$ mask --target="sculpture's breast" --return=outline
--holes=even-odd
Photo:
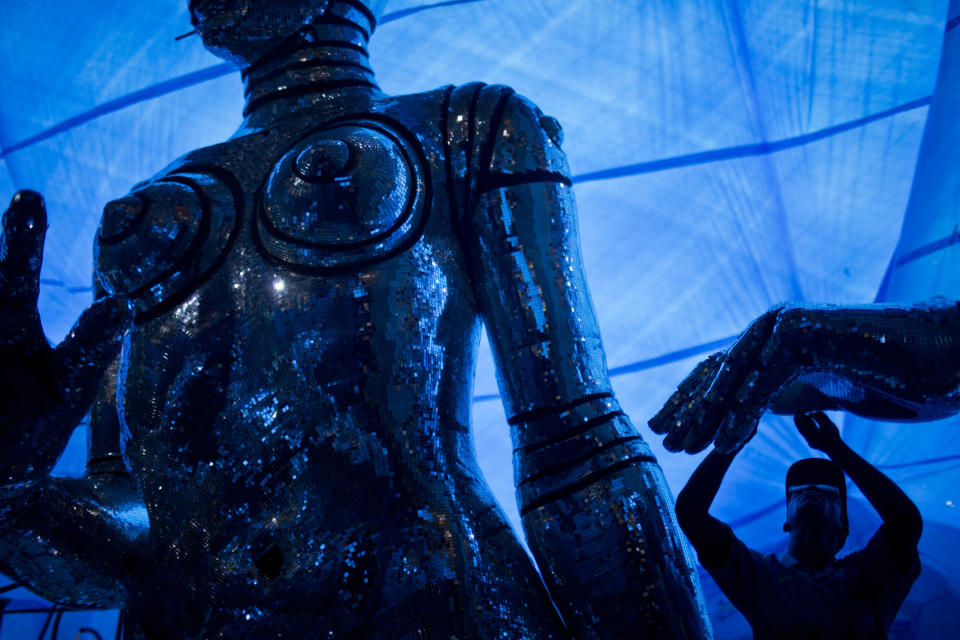
[[[380,262],[408,248],[420,237],[428,204],[428,185],[418,147],[391,127],[381,122],[359,120],[333,124],[305,138],[288,150],[274,166],[263,189],[257,215],[257,237],[262,247],[272,259],[295,269],[324,273],[358,269]]]
[[[208,173],[186,171],[170,175],[135,190],[125,197],[106,204],[95,244],[95,262],[100,283],[109,294],[126,296],[134,304],[140,322],[182,300],[212,273],[236,236],[242,212],[233,191],[221,178]]]

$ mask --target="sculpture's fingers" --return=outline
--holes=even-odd
[[[678,452],[683,451],[683,443],[690,428],[690,426],[686,423],[681,422],[664,438],[663,445],[666,450],[673,452]]]
[[[745,415],[738,413],[730,413],[725,419],[714,442],[715,449],[722,453],[731,453],[736,452],[743,448],[757,433],[762,412],[749,415]]]
[[[0,238],[0,309],[15,310],[35,308],[38,291],[44,241],[47,226],[45,206],[42,197],[34,191],[22,190],[15,195],[3,216],[2,238]]]
[[[696,412],[689,421],[690,428],[678,446],[689,453],[696,453],[706,448],[718,434],[725,419],[730,410],[731,401],[734,394],[730,387],[741,379],[742,364],[734,360],[732,365],[729,353],[715,375],[699,392],[700,402]]]
[[[678,444],[679,448],[691,454],[701,451],[714,441],[721,427],[724,417],[720,409],[723,405],[721,401],[705,402],[699,414],[691,421],[691,425],[682,441]]]
[[[66,338],[54,351],[54,369],[58,376],[57,383],[64,417],[79,419],[91,404],[104,371],[115,356],[119,353],[123,332],[132,322],[132,313],[126,300],[114,297],[101,300],[95,303],[83,313]]]
[[[707,447],[719,430],[729,409],[732,397],[743,384],[743,380],[754,370],[756,360],[767,344],[776,324],[780,308],[775,307],[755,320],[744,332],[727,352],[714,354],[699,364],[662,408],[649,422],[651,429],[657,433],[668,433],[663,445],[669,450],[695,452]]]
[[[776,323],[777,311],[772,311],[764,314],[754,321],[728,350],[724,362],[724,366],[719,372],[709,393],[723,404],[731,398],[731,394],[742,388],[744,379],[755,369],[759,356],[766,346]]]
[[[731,451],[742,445],[756,428],[762,415],[773,403],[797,378],[802,371],[794,355],[783,347],[782,338],[784,329],[777,322],[783,316],[770,314],[773,320],[767,329],[759,350],[754,352],[749,360],[743,360],[744,371],[739,384],[733,392],[728,403],[727,415],[716,441],[717,448],[723,451]]]
[[[691,434],[698,433],[704,430],[704,403],[709,403],[708,393],[719,371],[723,366],[723,354],[715,354],[713,361],[709,363],[709,368],[699,382],[699,386],[688,391],[686,404],[676,417],[670,432],[664,440],[664,447],[671,451],[680,451],[685,449],[685,444],[692,438]],[[708,407],[707,413],[711,413]]]
[[[689,421],[690,427],[682,440],[675,445],[691,453],[704,449],[719,432],[743,391],[750,388],[746,381],[765,360],[762,355],[769,345],[776,323],[780,308],[776,307],[757,318],[728,350],[718,371],[708,388],[704,390],[695,417]]]
[[[733,412],[724,421],[714,442],[716,449],[723,453],[728,453],[739,450],[756,433],[763,410],[746,412],[747,413]]]
[[[691,411],[698,399],[695,392],[698,388],[702,387],[704,382],[713,379],[722,363],[722,352],[717,352],[700,362],[695,367],[680,384],[661,409],[648,422],[651,429],[658,434],[665,434],[677,427],[693,412]]]
[[[741,386],[732,397],[715,442],[716,447],[723,452],[729,452],[735,450],[744,444],[757,427],[760,419],[779,392],[786,384],[783,373],[789,369],[778,365],[783,364],[769,358],[759,357],[752,371],[745,377]],[[763,364],[770,361],[771,365]]]

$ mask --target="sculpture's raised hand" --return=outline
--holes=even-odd
[[[126,301],[108,297],[95,303],[84,312],[65,340],[53,348],[43,334],[37,307],[39,280],[45,234],[47,226],[44,202],[38,192],[22,191],[15,195],[3,218],[2,238],[0,242],[0,452],[0,481],[9,491],[21,486],[26,487],[49,472],[74,428],[91,405],[103,372],[120,347],[120,337],[130,315]]]
[[[713,441],[723,453],[739,449],[752,436],[763,413],[769,408],[780,414],[837,408],[832,400],[807,383],[793,381],[808,368],[807,331],[798,331],[803,314],[818,314],[819,309],[777,305],[752,322],[733,345],[726,350],[713,354],[694,369],[649,424],[656,433],[667,434],[663,444],[668,450],[695,453],[705,448]]]

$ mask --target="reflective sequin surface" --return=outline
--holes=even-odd
[[[789,304],[777,306],[752,323],[729,350],[715,354],[697,366],[649,424],[657,433],[669,433],[664,443],[669,449],[699,451],[715,440],[718,448],[729,451],[742,445],[755,430],[760,417],[768,409],[784,413],[837,409],[880,420],[927,421],[946,417],[960,411],[960,309],[956,303],[943,301],[910,305],[866,305],[858,307]]]

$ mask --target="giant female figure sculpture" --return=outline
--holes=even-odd
[[[5,216],[2,275],[3,304],[2,567],[56,601],[124,608],[125,638],[550,638],[703,637],[710,633],[692,564],[681,543],[661,470],[610,392],[602,348],[578,256],[574,206],[559,124],[506,87],[475,84],[394,98],[380,92],[367,62],[366,45],[383,0],[195,0],[190,13],[207,47],[242,67],[246,97],[242,127],[230,141],[189,153],[106,207],[96,241],[96,282],[103,295],[61,346],[51,351],[40,329],[35,303],[45,220],[39,195],[21,192]],[[547,588],[520,546],[477,469],[470,432],[471,388],[481,319],[490,334],[515,445],[515,475],[525,532]],[[91,450],[85,479],[51,479],[48,471],[91,400]],[[134,312],[121,349],[116,346],[127,300]]]

